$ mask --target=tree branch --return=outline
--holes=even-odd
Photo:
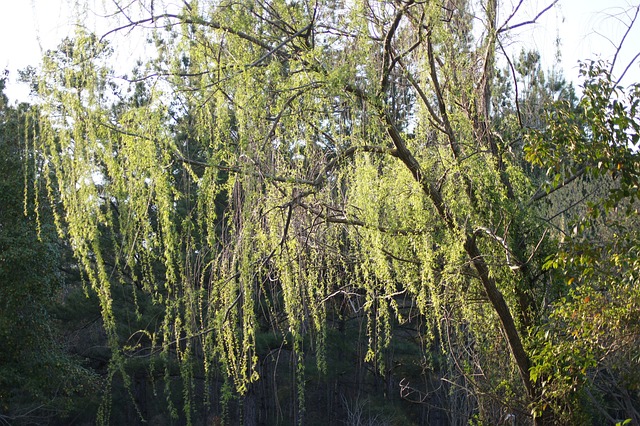
[[[512,26],[503,26],[507,24],[508,20],[501,28],[497,30],[497,34],[511,30],[519,27],[536,23],[539,18],[545,13],[557,4],[559,0],[554,0],[550,5],[545,8],[535,16],[532,20],[526,21],[516,24]]]
[[[454,158],[458,159],[460,155],[460,150],[452,127],[450,123],[444,99],[438,78],[434,52],[430,34],[427,35],[427,51],[431,78],[438,102],[438,105],[441,119],[445,129]]]
[[[420,98],[427,109],[431,117],[435,122],[438,125],[437,128],[444,133],[446,133],[446,129],[442,128],[443,124],[442,119],[438,117],[436,113],[428,99],[425,93],[422,89],[418,83],[408,71],[401,59],[398,60],[400,65],[406,72],[406,76],[408,80],[414,89],[418,94],[419,98]]]
[[[391,72],[392,64],[390,67],[390,64],[392,53],[391,43],[397,29],[404,14],[405,8],[403,8],[397,12],[393,22],[391,26],[384,39],[383,58],[382,71],[380,84],[381,88],[381,92],[386,91],[389,83],[389,77]]]
[[[357,219],[350,219],[343,215],[330,215],[317,208],[313,207],[310,205],[299,201],[297,204],[301,207],[326,221],[327,222],[361,227],[369,229],[376,229],[384,233],[402,236],[421,235],[425,232],[423,230],[403,229],[391,228],[383,226],[376,226]]]
[[[199,18],[191,17],[187,17],[183,15],[164,13],[147,18],[135,21],[131,21],[127,24],[121,26],[111,30],[104,34],[100,39],[101,42],[108,36],[124,29],[131,28],[148,23],[152,23],[159,19],[174,19],[178,20],[182,23],[201,25],[220,30],[233,34],[243,39],[259,46],[269,51],[274,50],[270,45],[255,37],[243,32],[213,21],[209,21]],[[169,27],[179,24],[177,23],[168,23]]]
[[[618,45],[617,44],[616,52],[612,61],[610,68],[609,73],[612,74],[619,54],[626,39],[633,27],[640,11],[640,4],[635,7],[635,13],[633,17],[627,27],[627,29],[621,39]],[[616,83],[616,86],[620,80],[627,70],[630,65],[640,54],[639,52],[634,58],[627,67],[620,78]]]
[[[523,127],[522,114],[521,114],[519,98],[519,93],[516,72],[515,68],[511,60],[505,50],[503,45],[499,39],[498,43],[503,54],[509,66],[513,79],[515,95],[515,102],[517,115],[519,124],[522,129]]]
[[[535,202],[566,186],[576,179],[582,176],[587,170],[586,166],[581,166],[576,172],[576,173],[571,176],[567,178],[557,186],[548,191],[544,190],[543,188],[539,188],[536,192],[531,198],[528,203],[528,206]]]

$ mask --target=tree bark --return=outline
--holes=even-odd
[[[500,320],[503,329],[507,337],[507,342],[518,367],[519,373],[530,399],[535,399],[535,393],[529,375],[530,360],[522,344],[521,338],[510,310],[490,273],[487,265],[477,246],[474,234],[468,234],[464,246],[465,250],[478,274],[487,295]],[[451,231],[458,231],[457,226],[450,211],[441,194],[433,183],[426,180],[421,172],[420,165],[406,145],[402,137],[389,118],[385,114],[384,118],[387,124],[387,130],[397,150],[398,158],[405,164],[432,202],[442,220]]]

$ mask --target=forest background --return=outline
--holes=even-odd
[[[550,2],[522,21],[518,12],[532,4],[492,0],[431,2],[161,2],[106,3],[105,33],[93,34],[82,25],[91,10],[76,4],[76,32],[43,55],[41,66],[18,73],[31,90],[31,104],[12,105],[1,96],[2,204],[0,215],[0,332],[5,348],[0,355],[0,422],[13,424],[593,424],[640,422],[638,243],[638,162],[640,86],[622,79],[638,58],[583,62],[578,91],[555,70],[545,71],[538,51],[507,53],[519,28],[531,25],[556,5]],[[124,56],[118,37],[143,39],[151,51],[124,74],[113,60]],[[614,44],[617,53],[628,47],[640,6],[629,6],[619,18],[626,29]]]

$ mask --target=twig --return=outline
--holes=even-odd
[[[627,37],[629,33],[633,27],[640,11],[640,4],[636,8],[635,13],[628,26],[617,47],[616,52],[612,61],[609,72],[612,73],[617,60],[618,56]],[[629,67],[631,63],[633,63],[640,53],[634,57],[634,58],[630,63],[625,70],[623,74],[620,78],[616,83],[616,86],[620,80],[624,75]]]
[[[502,27],[498,29],[497,34],[504,32],[523,26],[536,23],[539,18],[545,13],[558,3],[559,0],[554,0],[552,3],[536,15],[532,20],[526,21],[516,24],[512,26]],[[506,26],[506,21],[505,24]]]

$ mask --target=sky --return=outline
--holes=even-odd
[[[529,41],[545,55],[550,65],[553,61],[554,41],[559,36],[561,43],[561,65],[567,78],[576,82],[578,74],[578,60],[597,59],[612,60],[617,47],[625,33],[640,0],[560,0],[557,6],[545,14],[538,24],[530,26],[521,33],[524,42]],[[617,78],[640,50],[640,15],[638,20],[627,36],[616,62],[614,73]],[[626,85],[640,81],[640,58],[636,58],[634,65],[629,70],[621,83]],[[551,0],[537,0],[538,10],[543,9]]]
[[[558,6],[550,10],[535,24],[522,27],[513,35],[508,47],[515,55],[522,47],[536,49],[541,52],[546,69],[550,68],[555,62],[555,40],[559,37],[561,41],[561,66],[567,79],[578,83],[578,60],[597,59],[612,60],[616,45],[627,29],[622,23],[629,23],[631,16],[622,13],[638,4],[639,0],[560,0]],[[56,46],[63,37],[74,30],[70,25],[69,12],[73,0],[0,0],[0,8],[3,12],[0,18],[0,70],[8,69],[10,73],[7,93],[11,99],[27,100],[27,87],[15,84],[18,69],[22,69],[29,65],[37,65],[43,52]],[[629,34],[623,50],[619,56],[614,74],[619,74],[640,50],[640,21]],[[530,20],[540,11],[550,4],[553,0],[525,0],[526,4],[514,18],[513,23]],[[640,59],[637,59],[621,83],[625,85],[640,81]],[[87,26],[103,33],[107,30],[100,28],[100,21],[97,16],[89,13]],[[509,14],[512,7],[519,0],[504,0],[502,4],[502,14]],[[110,4],[112,0],[105,0],[106,5]]]

